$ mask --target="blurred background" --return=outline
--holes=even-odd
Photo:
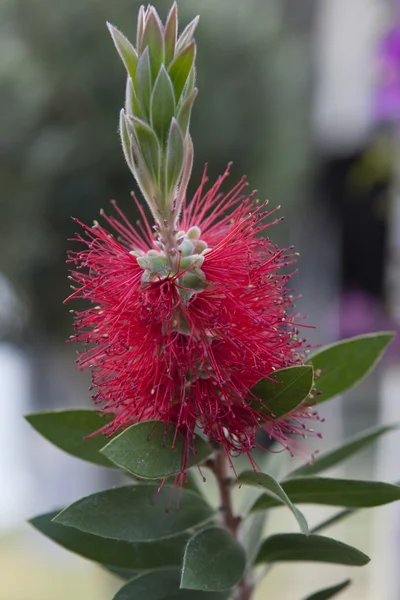
[[[261,197],[269,197],[272,207],[280,204],[287,220],[273,230],[275,242],[295,245],[300,254],[299,271],[294,283],[303,295],[297,306],[317,328],[307,335],[313,343],[324,343],[369,331],[399,328],[400,317],[400,2],[387,0],[182,0],[179,4],[182,24],[200,13],[198,68],[199,97],[191,124],[197,159],[191,185],[194,190],[205,162],[209,163],[212,178],[223,171],[228,161],[234,161],[231,180],[246,173]],[[0,183],[0,394],[2,405],[0,437],[0,600],[108,600],[117,582],[88,563],[52,545],[23,522],[34,514],[57,508],[111,483],[102,469],[69,458],[40,439],[21,418],[24,413],[53,408],[90,406],[87,377],[75,371],[75,348],[65,343],[72,330],[71,316],[62,302],[69,292],[65,262],[68,239],[75,231],[71,215],[90,223],[113,197],[134,218],[129,192],[135,185],[121,153],[116,121],[123,101],[125,73],[104,25],[108,19],[134,40],[138,0],[1,0],[0,5]],[[373,557],[370,566],[358,571],[334,567],[295,566],[289,581],[284,567],[274,567],[268,585],[268,599],[297,600],[312,590],[351,576],[356,583],[342,598],[358,600],[398,600],[400,596],[400,506],[391,506],[364,512],[328,533],[356,545]],[[346,436],[377,423],[400,421],[400,345],[395,343],[376,374],[354,392],[324,408],[323,447],[330,447]],[[354,459],[340,474],[399,481],[400,435],[395,433],[369,453]],[[313,523],[326,513],[311,507],[307,513]],[[163,17],[170,6],[165,0],[153,0]],[[286,515],[277,511],[280,529],[285,526]],[[267,598],[265,586],[257,599]]]

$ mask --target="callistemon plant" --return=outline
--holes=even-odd
[[[132,224],[116,205],[91,226],[80,223],[69,258],[73,291],[68,301],[78,298],[89,301],[87,309],[75,312],[75,340],[84,346],[77,364],[92,373],[93,411],[79,409],[29,415],[27,420],[51,442],[79,458],[110,468],[119,468],[128,476],[125,485],[90,495],[65,508],[31,519],[34,526],[60,545],[98,563],[124,580],[114,600],[249,599],[256,596],[257,568],[281,561],[319,561],[359,566],[370,560],[363,552],[321,534],[322,529],[361,508],[385,504],[400,498],[400,487],[387,483],[315,477],[368,445],[394,426],[376,427],[317,457],[312,454],[321,432],[317,406],[353,386],[370,371],[392,338],[391,332],[358,337],[316,351],[313,356],[298,331],[304,327],[296,315],[288,282],[295,258],[293,251],[279,249],[270,238],[279,219],[247,189],[244,178],[223,192],[230,168],[214,183],[208,184],[206,171],[193,198],[187,195],[193,160],[193,146],[189,131],[191,112],[197,95],[194,34],[199,19],[192,21],[178,37],[177,4],[173,5],[164,26],[153,6],[140,8],[135,48],[114,25],[108,28],[127,72],[125,104],[120,116],[120,134],[124,156],[142,195],[132,196],[141,220]],[[270,535],[264,525],[266,514],[281,504],[292,512],[298,532]],[[324,504],[343,508],[330,519],[311,528],[294,503]],[[350,584],[347,580],[308,598],[331,598]],[[276,453],[287,454],[287,465],[277,481]],[[258,442],[260,429],[269,442],[266,462]],[[302,459],[301,467],[290,466],[295,455]],[[277,598],[267,586],[261,597]]]

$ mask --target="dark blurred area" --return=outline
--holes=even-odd
[[[191,130],[195,148],[195,164],[190,190],[194,191],[207,161],[211,181],[224,171],[227,162],[233,161],[231,184],[246,172],[250,183],[274,207],[281,204],[286,220],[270,234],[282,245],[294,244],[301,254],[295,284],[302,292],[299,308],[317,328],[306,333],[315,344],[378,329],[397,329],[400,315],[400,225],[399,194],[400,49],[400,9],[396,2],[371,0],[221,0],[185,0],[179,3],[181,25],[201,13],[197,36],[199,97],[195,106]],[[37,438],[23,421],[22,414],[36,410],[89,405],[88,379],[74,370],[75,348],[65,343],[72,331],[72,318],[63,302],[69,293],[66,252],[76,228],[71,216],[90,224],[113,197],[132,220],[137,218],[129,192],[136,187],[121,151],[116,125],[124,97],[125,73],[104,24],[109,20],[134,40],[138,0],[4,0],[0,5],[0,179],[1,183],[0,256],[0,377],[4,424],[0,428],[0,553],[6,582],[0,600],[64,600],[78,598],[104,600],[113,586],[100,583],[97,571],[56,550],[22,526],[23,518],[59,506],[108,482],[104,473],[66,457]],[[382,420],[400,418],[399,410],[385,396],[398,392],[397,370],[398,346],[394,345],[390,364],[354,398],[350,407],[328,408],[324,443],[330,445],[348,433]],[[358,580],[352,599],[398,600],[400,592],[393,563],[379,561]],[[285,583],[278,567],[274,585],[288,585],[280,600],[291,599],[298,584],[306,589],[322,574],[304,575]],[[396,512],[396,530],[380,522],[384,543],[399,547],[400,517]],[[355,535],[376,537],[373,521],[361,524]],[[378,454],[360,469],[383,469]],[[162,17],[167,15],[169,2],[153,0]],[[25,583],[17,575],[22,564],[29,565]],[[47,563],[51,562],[55,581],[47,582]],[[400,478],[395,465],[387,470],[387,477]],[[57,583],[60,577],[66,586],[62,591]]]

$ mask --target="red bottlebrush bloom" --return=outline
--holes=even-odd
[[[253,195],[242,194],[246,184],[243,178],[225,197],[220,192],[221,187],[230,169],[205,193],[206,173],[190,205],[184,208],[177,227],[171,233],[168,222],[151,228],[137,202],[143,220],[135,230],[115,204],[119,219],[103,215],[109,226],[117,232],[117,238],[97,223],[92,228],[84,225],[85,235],[77,235],[76,240],[85,244],[86,249],[69,253],[75,292],[69,297],[89,300],[94,306],[76,314],[74,339],[84,343],[87,347],[78,360],[80,367],[92,371],[95,404],[116,416],[105,432],[110,434],[133,423],[152,419],[176,424],[177,431],[183,432],[189,448],[196,426],[224,448],[227,454],[248,453],[254,448],[256,429],[264,426],[271,437],[293,452],[297,443],[290,438],[292,434],[305,433],[301,419],[315,416],[306,407],[280,420],[252,408],[250,391],[254,384],[275,370],[301,363],[304,352],[304,340],[299,340],[294,318],[290,313],[292,301],[286,286],[289,276],[281,272],[282,268],[294,262],[295,257],[278,248],[269,238],[261,235],[276,222]],[[170,244],[165,251],[168,234]]]

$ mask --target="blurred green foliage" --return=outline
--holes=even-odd
[[[119,146],[117,119],[124,97],[125,75],[105,26],[106,19],[115,24],[131,39],[135,39],[134,27],[139,0],[4,0],[0,7],[0,90],[1,102],[0,179],[2,188],[0,230],[0,270],[9,277],[28,305],[34,330],[66,336],[71,327],[68,311],[61,303],[69,291],[65,261],[68,239],[76,229],[70,215],[90,223],[111,198],[116,198],[123,209],[136,218],[129,195],[134,183]],[[196,155],[191,190],[195,188],[205,161],[210,163],[210,178],[224,171],[227,161],[234,160],[232,181],[246,172],[252,185],[257,185],[263,198],[267,193],[273,206],[285,203],[285,215],[293,197],[298,196],[308,165],[308,136],[309,52],[308,23],[296,18],[287,3],[276,0],[248,0],[244,3],[232,0],[186,0],[180,3],[181,25],[201,12],[198,34],[198,84],[201,92],[193,114],[192,129]],[[165,16],[170,2],[154,0],[157,9]]]

